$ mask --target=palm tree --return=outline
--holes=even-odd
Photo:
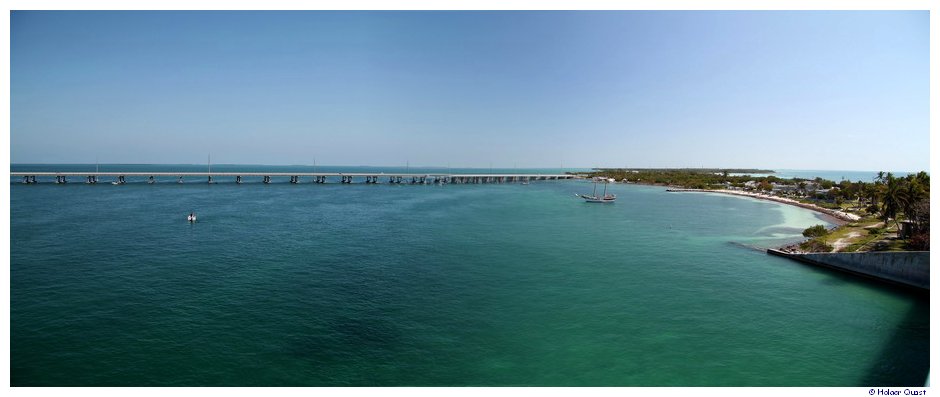
[[[873,184],[866,184],[864,188],[865,197],[870,200],[871,206],[878,207],[878,200],[880,193],[879,185]]]
[[[879,203],[879,199],[883,194],[885,187],[884,185],[887,177],[892,174],[888,173],[887,174],[883,171],[879,171],[876,176],[872,185],[870,190],[868,191],[869,195],[872,205],[878,207]]]
[[[860,180],[853,184],[853,192],[855,197],[857,201],[857,205],[856,210],[862,210],[862,199],[865,193],[864,189],[865,189],[866,184]]]
[[[897,217],[899,212],[907,206],[909,201],[908,192],[905,185],[905,180],[902,178],[895,178],[892,173],[887,173],[884,179],[885,183],[885,189],[882,195],[882,207],[881,209],[883,221],[887,224],[888,220],[893,218],[899,231],[900,229],[899,223]]]

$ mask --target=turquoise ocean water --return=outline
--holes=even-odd
[[[810,211],[768,202],[711,194],[668,193],[661,187],[611,184],[619,200],[613,205],[584,204],[574,193],[591,191],[591,184],[583,181],[540,181],[529,184],[447,185],[288,184],[286,178],[271,184],[197,183],[148,185],[140,179],[123,186],[43,183],[36,185],[11,184],[11,350],[10,373],[13,386],[347,386],[509,386],[819,386],[922,385],[927,375],[929,343],[929,304],[924,296],[766,255],[761,249],[796,240],[804,227],[829,222]],[[195,209],[200,222],[189,225],[185,216]]]

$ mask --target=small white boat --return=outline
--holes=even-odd
[[[196,216],[193,214],[191,214],[187,216],[187,218],[188,222],[193,223],[197,222],[196,221]]]

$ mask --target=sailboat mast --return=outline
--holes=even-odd
[[[596,179],[594,182],[593,196],[596,197]]]
[[[607,195],[606,192],[608,183],[605,180],[604,193],[604,197],[608,196]]]

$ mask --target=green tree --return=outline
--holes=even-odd
[[[770,183],[765,180],[760,182],[758,188],[760,190],[769,192],[772,191],[773,187]]]
[[[862,207],[862,199],[865,194],[865,189],[866,185],[863,181],[858,181],[852,185],[852,189],[854,197],[856,201],[856,209],[861,211]]]
[[[883,186],[878,183],[874,183],[872,184],[865,184],[864,191],[865,197],[869,199],[871,204],[870,208],[874,209],[872,213],[876,212],[880,209],[879,204],[879,199],[882,194],[882,190]]]
[[[827,236],[829,232],[824,225],[815,225],[808,228],[803,231],[802,235],[805,237],[813,238]]]
[[[885,188],[881,198],[882,204],[881,208],[882,218],[885,223],[890,219],[894,219],[896,226],[900,229],[898,219],[898,215],[908,203],[908,191],[905,185],[905,180],[902,178],[896,178],[889,171],[884,178],[884,184]]]
[[[902,208],[905,215],[908,219],[912,218],[916,211],[914,207],[922,201],[929,200],[929,175],[922,171],[916,175],[908,175],[905,181],[905,201]]]
[[[909,246],[916,250],[929,250],[930,232],[929,217],[930,219],[930,207],[929,200],[921,200],[912,206],[910,213],[907,213],[908,218],[913,222],[914,227],[913,233],[909,241]]]

